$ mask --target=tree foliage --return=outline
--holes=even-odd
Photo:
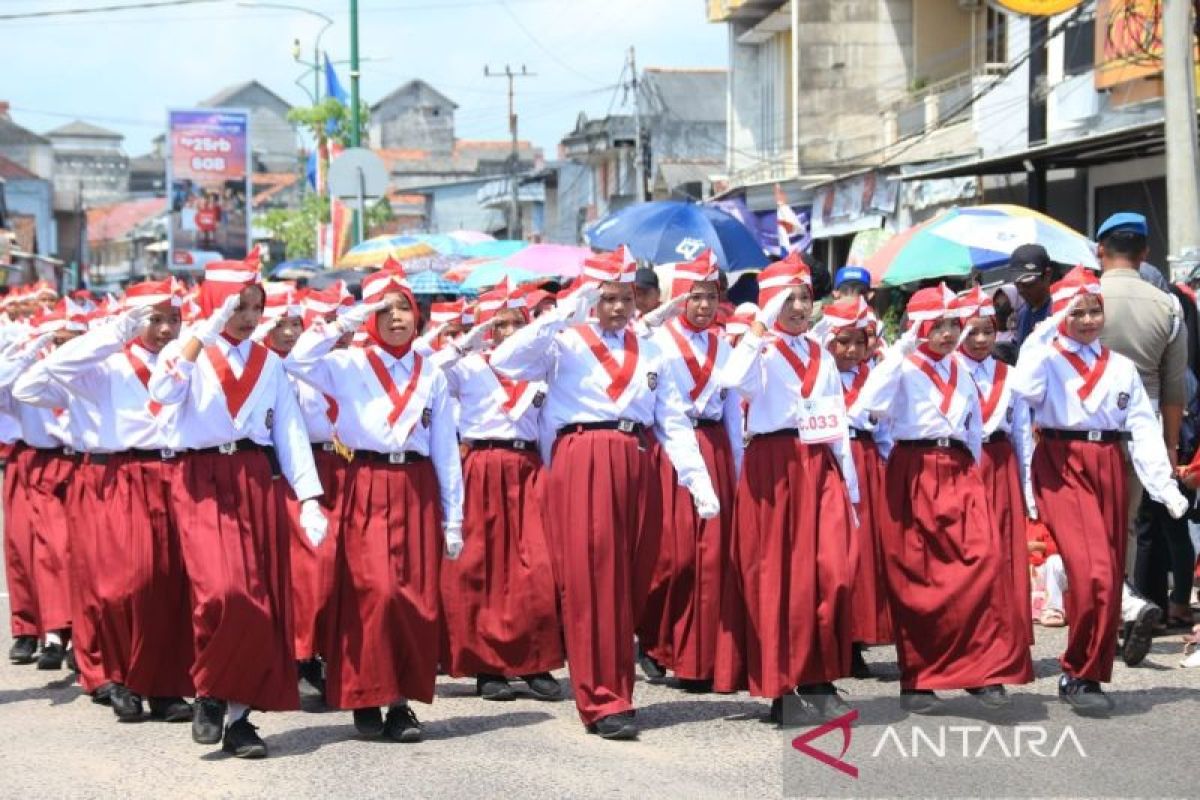
[[[326,141],[333,141],[349,148],[351,140],[350,134],[352,126],[350,107],[331,97],[327,97],[319,103],[313,106],[292,108],[288,113],[288,120],[294,124],[305,127],[320,143]],[[369,107],[364,103],[360,103],[360,141],[366,141],[369,116]]]
[[[330,222],[329,199],[310,192],[303,196],[299,208],[291,209],[271,209],[255,222],[270,231],[274,239],[284,244],[287,259],[316,258],[317,224]],[[368,205],[364,227],[368,238],[393,218],[390,203],[385,199]]]

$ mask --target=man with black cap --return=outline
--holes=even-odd
[[[644,315],[660,305],[661,297],[657,273],[651,266],[641,266],[636,271],[634,283],[634,292],[635,306],[639,315]]]
[[[1187,338],[1184,331],[1182,310],[1175,297],[1154,287],[1139,273],[1148,253],[1148,226],[1144,215],[1128,212],[1113,214],[1097,230],[1098,254],[1103,270],[1101,281],[1105,304],[1106,322],[1102,336],[1104,344],[1134,361],[1150,399],[1160,413],[1167,451],[1175,465],[1180,441],[1180,427],[1187,396]],[[1136,481],[1132,482],[1130,507],[1138,510],[1130,530],[1135,539],[1131,572],[1134,588],[1163,610],[1183,619],[1190,618],[1191,569],[1195,561],[1186,521],[1172,519],[1164,507],[1144,494]],[[1126,640],[1124,656],[1127,663],[1141,661],[1149,644],[1148,632],[1138,628]],[[1175,570],[1177,586],[1168,598],[1166,575],[1170,561],[1187,562],[1187,567]],[[1140,616],[1161,616],[1143,608]]]
[[[1018,312],[1015,338],[1016,346],[1020,346],[1038,324],[1049,315],[1051,304],[1050,288],[1055,279],[1055,272],[1047,252],[1041,245],[1030,243],[1016,247],[1010,258],[1009,269],[1014,275],[1013,281],[1025,304]]]

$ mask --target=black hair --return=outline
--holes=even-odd
[[[1148,240],[1146,236],[1131,230],[1117,230],[1106,235],[1100,243],[1106,250],[1116,255],[1130,257],[1139,257],[1145,252],[1148,246]]]

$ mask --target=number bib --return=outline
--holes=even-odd
[[[800,400],[798,411],[800,441],[807,444],[818,444],[832,442],[840,439],[848,434],[848,419],[842,403],[835,397],[818,397]]]

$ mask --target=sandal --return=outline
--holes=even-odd
[[[1066,624],[1064,616],[1062,612],[1056,609],[1046,608],[1042,612],[1039,622],[1043,627],[1053,628],[1064,627]]]

